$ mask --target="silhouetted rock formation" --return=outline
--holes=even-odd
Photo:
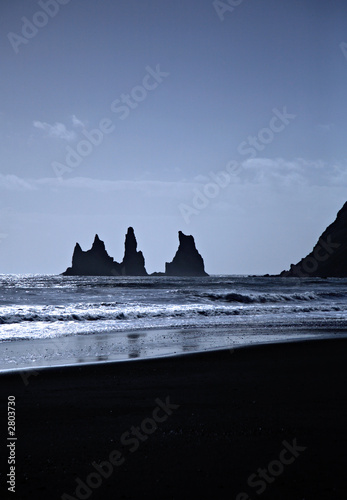
[[[347,201],[338,213],[334,222],[325,229],[312,251],[296,265],[291,264],[290,271],[283,271],[279,276],[290,277],[304,277],[308,276],[321,277],[347,277]]]
[[[179,231],[179,247],[172,262],[165,264],[165,274],[168,276],[208,276],[204,269],[204,262],[202,257],[197,250],[195,244],[193,236],[188,236]]]
[[[123,261],[119,263],[109,256],[105,248],[104,242],[96,235],[91,249],[87,251],[83,251],[78,243],[76,243],[72,260],[72,266],[67,268],[63,275],[68,276],[148,276],[147,272],[145,268],[145,260],[141,251],[137,251],[137,243],[133,228],[129,226],[125,239],[125,249]],[[172,262],[165,264],[165,273],[152,273],[152,276],[208,276],[204,269],[204,263],[203,259],[196,248],[193,236],[186,236],[179,230],[179,247]]]
[[[106,276],[117,275],[121,273],[120,263],[114,262],[113,258],[109,256],[105,248],[104,242],[99,239],[98,235],[96,235],[91,249],[87,251],[83,251],[78,243],[76,243],[72,260],[72,267],[67,268],[63,275],[72,276],[80,275],[85,276]]]
[[[129,227],[125,241],[125,251],[123,260],[121,264],[115,261],[108,254],[105,248],[104,242],[99,239],[98,235],[96,235],[91,249],[87,251],[83,251],[78,243],[76,243],[72,260],[72,265],[62,274],[68,276],[118,276],[122,275],[129,276],[143,276],[147,275],[144,258],[141,252],[137,252],[137,244],[133,228]]]
[[[134,232],[133,228],[129,227],[126,235],[125,242],[125,251],[123,261],[121,265],[122,273],[127,276],[146,276],[147,272],[145,268],[145,260],[141,251],[137,251],[137,243]]]

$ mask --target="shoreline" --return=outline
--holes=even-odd
[[[0,390],[4,401],[10,394],[16,397],[17,438],[16,493],[20,499],[37,498],[79,498],[75,489],[83,482],[90,491],[90,499],[118,498],[185,499],[190,489],[197,498],[251,500],[258,498],[262,480],[266,490],[262,498],[279,500],[344,498],[347,442],[345,385],[347,378],[346,353],[347,339],[325,339],[246,346],[229,351],[222,350],[178,356],[139,360],[135,363],[111,363],[47,369],[28,379],[26,386],[17,374],[1,374]],[[110,461],[111,456],[116,462],[109,477],[101,477],[97,467]],[[100,486],[89,488],[86,482],[93,472],[101,478]],[[259,486],[255,486],[258,468],[268,470],[269,481],[257,478]],[[158,411],[158,405],[166,405],[167,399],[176,408]],[[132,433],[137,427],[141,433],[136,438]],[[291,461],[289,449],[293,450],[295,460]],[[160,419],[153,425],[156,416]]]
[[[182,349],[182,345],[174,345],[158,348],[152,348],[152,354],[143,354],[129,350],[110,355],[105,353],[93,356],[95,359],[88,360],[74,353],[72,347],[80,341],[89,347],[98,344],[101,338],[106,345],[119,347],[120,340],[119,335],[126,337],[132,341],[146,335],[158,335],[169,337],[174,332],[179,335],[188,330],[181,327],[142,329],[122,331],[114,331],[118,337],[112,338],[112,333],[102,333],[90,335],[86,334],[78,336],[67,336],[60,338],[6,340],[0,343],[8,351],[12,346],[13,352],[12,357],[17,359],[21,357],[31,349],[43,357],[43,361],[29,364],[27,360],[17,367],[4,367],[6,363],[0,359],[0,375],[14,372],[55,368],[60,368],[72,366],[88,366],[146,360],[169,357],[176,357],[193,354],[243,348],[258,345],[266,345],[297,342],[304,342],[314,340],[341,338],[347,338],[347,330],[343,329],[344,333],[335,334],[334,338],[327,328],[325,333],[313,334],[308,334],[303,331],[284,338],[276,333],[272,333],[257,339],[250,335],[245,342],[244,338],[247,334],[243,335],[239,332],[237,337],[229,337],[230,327],[222,325],[214,328],[210,337],[221,339],[215,335],[216,330],[229,336],[227,342],[224,340],[225,345],[217,347],[196,348]],[[46,359],[47,352],[52,351],[52,347],[58,350],[65,348],[65,356],[59,360],[53,359]],[[211,332],[211,327],[189,329],[200,331]],[[331,328],[333,332],[337,328]]]

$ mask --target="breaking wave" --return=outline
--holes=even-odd
[[[318,300],[319,295],[313,292],[293,293],[291,294],[279,293],[266,293],[262,294],[250,293],[240,293],[233,292],[229,293],[204,293],[200,295],[213,301],[236,302],[244,304],[255,304],[287,302],[308,301]]]
[[[230,303],[225,305],[205,304],[197,304],[154,306],[119,306],[114,303],[86,304],[65,309],[58,306],[37,306],[33,308],[10,310],[10,308],[0,314],[0,324],[5,325],[24,323],[38,323],[111,321],[123,321],[127,322],[132,321],[136,326],[136,320],[143,319],[150,323],[158,319],[163,319],[213,317],[245,315],[270,314],[278,313],[326,311],[335,311],[344,310],[344,307],[333,304],[318,304],[311,303],[308,307],[307,302],[314,300],[313,294],[294,294],[290,297],[277,295],[276,297],[265,294],[261,296],[253,296],[234,293],[230,294],[208,294],[209,299],[214,301],[219,300]],[[292,304],[286,304],[270,305],[275,302],[280,303],[292,302]],[[257,306],[247,307],[247,304],[260,304]],[[260,305],[266,302],[270,304],[268,306]],[[305,302],[301,306],[298,301]]]

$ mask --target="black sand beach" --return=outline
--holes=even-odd
[[[41,370],[26,379],[27,385],[19,374],[1,375],[1,399],[4,412],[10,394],[16,397],[16,494],[8,492],[0,498],[36,499],[86,498],[105,499],[161,499],[210,498],[221,499],[342,500],[347,498],[346,476],[347,464],[346,339],[270,345],[176,357],[92,366],[58,368]],[[5,476],[9,471],[9,465],[3,461],[1,487],[5,486]],[[6,430],[6,414],[2,427]],[[2,446],[6,449],[5,435]]]

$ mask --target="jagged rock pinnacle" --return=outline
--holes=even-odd
[[[199,253],[196,248],[194,239],[192,235],[186,235],[180,230],[178,234],[179,238],[179,247],[172,262],[165,264],[165,274],[171,276],[208,276],[204,269],[204,262],[202,257]]]

